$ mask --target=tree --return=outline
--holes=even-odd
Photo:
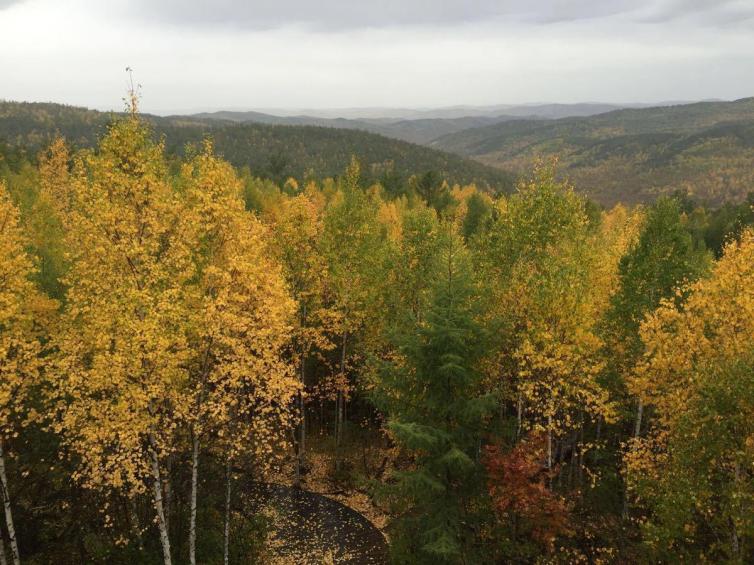
[[[431,169],[422,175],[412,177],[409,181],[409,185],[418,196],[429,206],[435,208],[439,213],[452,203],[453,200],[448,186],[441,174]]]
[[[328,282],[327,265],[321,249],[323,232],[322,212],[312,198],[305,193],[295,197],[282,199],[278,205],[270,210],[275,248],[282,264],[287,282],[298,308],[292,340],[300,387],[298,397],[299,427],[296,442],[296,484],[300,484],[302,469],[305,465],[305,456],[307,427],[306,412],[307,360],[313,348],[323,351],[331,350],[334,346],[327,335],[331,329],[333,313],[324,305]]]
[[[211,143],[207,140],[201,153],[183,167],[181,178],[189,216],[197,226],[197,244],[194,256],[197,284],[190,344],[193,357],[191,364],[192,409],[190,418],[192,442],[192,476],[189,555],[191,564],[196,562],[196,519],[200,441],[210,433],[216,436],[226,468],[226,496],[225,557],[228,561],[231,463],[240,454],[249,452],[262,467],[270,461],[272,449],[291,424],[290,404],[298,389],[292,366],[287,359],[290,332],[295,305],[288,293],[281,267],[272,250],[270,234],[258,219],[245,211],[241,193],[241,185],[231,166],[213,155]]]
[[[492,205],[490,197],[475,190],[464,200],[465,208],[465,212],[462,223],[462,234],[467,241],[471,238],[485,229],[487,223],[491,220],[492,212]]]
[[[351,391],[347,369],[349,344],[365,326],[370,314],[379,312],[379,297],[383,295],[379,289],[384,281],[384,238],[378,219],[379,203],[359,187],[360,167],[358,161],[354,158],[342,178],[338,190],[326,210],[324,218],[323,253],[327,261],[331,293],[332,308],[337,314],[340,352],[337,371],[334,381],[336,412],[335,438],[336,442],[336,469],[340,470],[342,456],[341,452],[345,420],[345,407]]]
[[[182,215],[179,199],[167,181],[162,145],[154,143],[146,126],[133,108],[131,115],[113,124],[95,152],[86,153],[76,160],[71,180],[72,205],[66,238],[71,265],[64,282],[68,287],[61,328],[54,341],[58,352],[54,374],[59,408],[55,427],[81,464],[73,477],[87,487],[139,495],[151,487],[165,563],[172,563],[163,492],[162,461],[175,449],[176,430],[191,408],[185,397],[190,356],[187,343],[188,283],[196,275],[191,259],[192,231]]]
[[[494,508],[502,527],[507,528],[511,544],[505,559],[517,561],[530,559],[544,551],[551,553],[554,549],[554,543],[557,537],[570,533],[568,508],[564,500],[547,485],[554,474],[543,466],[546,455],[546,438],[541,434],[534,434],[519,443],[510,451],[504,452],[501,446],[486,446],[484,464],[486,469],[488,489]],[[534,548],[520,543],[519,537],[529,537],[534,543]]]
[[[39,259],[39,268],[36,277],[41,288],[50,296],[60,300],[64,295],[64,289],[61,281],[67,269],[64,244],[64,222],[71,208],[68,165],[70,157],[67,146],[62,138],[56,137],[48,149],[39,155],[39,191],[26,223],[34,253]]]
[[[3,504],[12,558],[15,565],[20,565],[20,555],[13,518],[11,493],[5,466],[5,446],[7,441],[18,434],[18,424],[23,424],[29,415],[24,413],[31,390],[39,382],[41,344],[39,340],[41,333],[38,325],[39,315],[49,307],[38,294],[30,279],[35,273],[35,266],[25,250],[28,242],[19,225],[19,212],[10,199],[4,183],[0,181],[0,272],[4,273],[0,279],[0,498]],[[5,550],[0,543],[0,555],[5,561]]]
[[[477,322],[469,258],[457,234],[447,233],[437,262],[430,308],[425,319],[395,337],[400,357],[385,366],[374,392],[375,401],[387,415],[389,432],[396,444],[410,456],[412,463],[407,470],[396,473],[387,489],[388,494],[398,497],[399,515],[391,525],[398,562],[424,563],[435,562],[459,563],[474,562],[473,546],[475,513],[473,500],[480,494],[482,474],[478,453],[486,416],[493,404],[482,390],[482,376],[476,367],[484,350],[484,334]]]
[[[392,326],[407,322],[411,327],[423,321],[432,296],[433,278],[437,269],[437,257],[441,253],[443,241],[441,225],[434,210],[422,204],[404,212],[401,218],[400,227],[401,231],[393,264],[393,278],[391,282],[391,290],[394,295],[391,299]]]
[[[544,432],[547,440],[546,459],[548,469],[557,462],[557,442],[567,443],[573,456],[578,450],[576,432],[582,428],[585,415],[594,419],[613,417],[613,408],[598,378],[602,367],[600,352],[602,343],[597,334],[598,311],[592,302],[594,274],[601,258],[597,253],[583,198],[579,197],[568,184],[556,181],[554,165],[539,165],[531,179],[522,182],[516,194],[498,205],[498,215],[487,233],[476,242],[476,259],[491,297],[490,323],[500,328],[489,366],[489,386],[502,396],[501,414],[507,411],[506,405],[512,404],[515,412],[514,437],[522,437],[527,431]]]
[[[664,300],[641,326],[640,335],[646,350],[637,366],[632,388],[656,414],[648,434],[629,443],[626,460],[629,488],[650,512],[643,526],[647,543],[662,556],[683,555],[692,560],[728,560],[736,562],[751,561],[754,549],[754,523],[751,518],[754,507],[754,484],[749,471],[754,463],[752,448],[753,429],[754,358],[754,233],[749,228],[741,234],[740,241],[730,242],[709,277],[678,289],[675,296],[688,296],[680,305],[673,297]]]
[[[630,371],[642,352],[643,346],[639,337],[639,327],[645,316],[652,311],[665,299],[674,297],[680,302],[684,296],[674,293],[678,287],[697,278],[704,273],[708,260],[706,253],[695,246],[691,235],[684,226],[678,202],[674,199],[660,198],[648,212],[637,242],[620,261],[619,274],[619,289],[613,298],[607,317],[607,339],[610,344],[612,369],[624,379],[630,380]],[[638,400],[634,431],[635,437],[640,434],[642,422],[643,404]]]

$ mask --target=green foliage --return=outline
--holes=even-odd
[[[60,312],[73,308],[80,324],[100,295],[104,304],[123,299],[103,270],[124,260],[106,251],[122,240],[122,231],[91,230],[99,245],[87,247],[70,233],[103,215],[121,228],[129,211],[156,204],[154,191],[128,206],[122,202],[159,180],[160,207],[153,220],[170,220],[170,232],[153,238],[149,283],[159,292],[215,272],[205,293],[217,315],[226,314],[241,294],[247,298],[238,314],[270,318],[254,306],[270,299],[297,317],[259,334],[259,343],[285,341],[282,363],[292,362],[306,391],[298,401],[310,428],[300,471],[303,486],[318,472],[328,484],[309,483],[309,488],[354,488],[373,478],[388,518],[392,556],[397,563],[752,561],[754,489],[750,478],[754,387],[750,328],[742,323],[751,304],[750,256],[734,257],[726,264],[732,283],[718,288],[692,325],[700,352],[723,327],[738,357],[702,364],[693,352],[693,378],[680,382],[674,371],[687,366],[671,354],[685,349],[658,336],[653,351],[670,354],[666,378],[645,366],[647,323],[664,307],[672,310],[655,331],[673,329],[696,293],[687,283],[704,277],[726,241],[751,239],[743,227],[754,223],[753,201],[705,209],[684,186],[645,209],[605,211],[560,180],[553,163],[539,164],[513,195],[495,197],[472,186],[450,186],[454,180],[485,180],[491,170],[447,155],[355,131],[151,117],[121,156],[107,139],[100,149],[89,149],[112,116],[54,105],[0,103],[0,129],[11,144],[0,144],[0,176],[18,208],[25,241],[38,269],[29,276],[36,287],[60,301]],[[50,399],[46,393],[53,369],[70,378],[44,350],[39,382],[20,403],[15,389],[4,395],[9,406],[31,421],[6,439],[6,459],[22,556],[30,562],[159,563],[161,553],[150,495],[121,488],[88,489],[69,479],[93,450],[72,451],[40,416],[75,412],[73,394]],[[635,155],[648,143],[662,154],[646,157],[662,167],[663,145],[685,135],[681,152],[698,150],[706,136],[683,130],[689,114],[650,112],[657,124],[647,124],[639,111],[596,117],[588,124],[624,128],[624,137],[578,142],[584,163]],[[193,405],[167,426],[162,462],[170,535],[176,561],[187,560]],[[145,367],[136,363],[120,380],[112,362],[80,382],[92,387],[97,376],[103,387],[80,417],[105,455],[117,459],[117,442],[136,437],[135,450],[145,447],[134,421],[114,426],[112,416],[92,424],[94,412],[117,404],[131,411],[155,382],[129,388]],[[220,562],[223,545],[225,459],[219,430],[201,436],[197,561]],[[248,482],[234,481],[230,543],[231,561],[263,562],[268,525],[247,500]],[[144,307],[123,305],[82,340],[80,366],[90,370],[96,359],[84,350],[97,343],[104,356],[144,338],[136,329]],[[192,368],[224,362],[234,369],[255,359],[256,345],[230,360],[227,330],[238,322],[221,316],[204,341],[225,343],[197,355],[196,325],[179,339]],[[642,436],[631,441],[634,397],[680,389],[673,411],[647,401]],[[527,136],[555,126],[562,135],[593,134],[581,120],[533,125],[525,120],[504,127]],[[207,134],[238,169],[212,157],[209,177],[195,174],[206,158],[191,145]],[[71,222],[65,208],[75,183],[102,194]],[[92,275],[76,293],[61,282],[75,280],[70,261],[86,251],[92,259]],[[166,271],[172,245],[195,254],[197,273]],[[22,147],[42,147],[56,128],[71,136],[72,156],[64,147],[32,157]],[[190,235],[191,201],[202,226],[218,214],[237,213],[238,225],[215,219],[212,235]],[[54,304],[32,319],[43,343],[61,321]],[[211,406],[214,413],[246,404],[256,386],[246,386]],[[295,305],[268,289],[275,265],[282,268]],[[692,127],[706,127],[720,117],[716,105],[696,107]],[[637,475],[635,498],[624,497],[631,455],[636,468],[662,471]],[[192,384],[172,378],[175,395],[160,405],[173,412]],[[233,463],[257,480],[260,461],[249,453]],[[157,324],[152,334],[160,348],[179,324]],[[224,264],[254,251],[247,264],[258,280]],[[292,452],[272,445],[263,457],[289,464]],[[720,127],[718,131],[746,142],[746,129]],[[288,435],[299,422],[278,421],[273,431]],[[178,293],[161,302],[166,309],[186,305]],[[229,242],[252,225],[259,238]],[[243,282],[220,297],[220,280]],[[140,162],[142,151],[160,153],[152,166]],[[245,325],[231,335],[246,344],[251,334]],[[197,303],[189,302],[179,323],[198,313]],[[121,340],[102,337],[115,330],[132,332]],[[480,141],[478,151],[494,150],[496,140]],[[151,231],[137,229],[132,240],[141,243]],[[215,199],[214,193],[232,196],[233,206]],[[264,383],[273,373],[254,364]],[[747,103],[735,103],[733,112],[749,112]],[[216,244],[216,264],[204,261]],[[137,478],[149,487],[153,480],[140,471]],[[215,383],[199,395],[218,395]],[[128,363],[142,352],[121,355]],[[168,133],[163,145],[152,140]]]
[[[397,473],[387,492],[399,498],[401,512],[391,527],[396,538],[395,561],[402,563],[444,563],[479,562],[485,558],[475,552],[474,525],[479,518],[474,502],[480,495],[482,473],[478,453],[486,416],[491,408],[490,398],[481,389],[481,376],[476,367],[484,350],[484,332],[475,320],[477,314],[469,258],[456,234],[445,232],[441,254],[437,261],[431,303],[425,321],[417,324],[413,330],[396,334],[395,341],[402,358],[385,367],[374,394],[375,402],[388,414],[388,427],[395,441],[413,460],[412,469]]]
[[[464,218],[461,231],[466,241],[467,241],[485,229],[487,223],[492,219],[492,205],[480,194],[475,192],[466,200],[467,212]]]
[[[688,561],[705,562],[748,563],[754,558],[754,485],[749,472],[751,461],[751,438],[754,433],[752,416],[754,408],[754,362],[750,357],[721,366],[709,367],[697,393],[679,420],[679,425],[670,433],[665,449],[667,457],[659,482],[638,479],[637,494],[646,498],[652,505],[653,513],[643,526],[646,541],[657,559],[673,562],[682,556]]]
[[[742,201],[754,182],[751,167],[754,143],[754,97],[730,102],[706,102],[665,107],[617,110],[587,117],[575,117],[552,120],[529,119],[510,121],[449,134],[434,141],[433,146],[519,173],[525,173],[540,158],[558,156],[563,164],[563,173],[592,198],[602,204],[651,202],[660,194],[673,194],[679,189],[691,189],[696,197],[716,205],[726,201]]]
[[[474,181],[495,191],[507,191],[512,185],[512,177],[506,173],[448,153],[362,131],[310,126],[287,126],[252,123],[236,123],[187,117],[171,117],[143,116],[154,128],[156,136],[165,136],[167,154],[183,155],[188,143],[198,144],[209,134],[213,137],[216,151],[236,167],[248,166],[254,175],[269,178],[280,184],[289,176],[302,180],[311,176],[322,178],[336,176],[347,167],[352,156],[356,155],[363,164],[363,176],[368,183],[389,174],[405,179],[418,172],[437,175],[451,183],[469,183]],[[56,134],[62,135],[75,147],[92,147],[113,119],[114,115],[75,107],[53,104],[0,102],[0,138],[13,147],[30,148],[35,151],[49,143]]]
[[[619,340],[628,357],[633,360],[640,350],[639,327],[645,316],[659,305],[662,300],[673,297],[677,288],[702,276],[709,265],[709,257],[706,251],[697,247],[684,221],[678,200],[671,198],[660,198],[648,211],[638,242],[621,260],[619,268],[620,288],[612,300],[611,310],[608,314],[608,322],[615,332],[619,333]]]

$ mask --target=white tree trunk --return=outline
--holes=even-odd
[[[224,565],[229,565],[229,547],[230,527],[231,511],[230,513],[231,495],[231,462],[229,457],[226,463],[226,487],[225,510],[224,539]]]
[[[153,446],[150,450],[153,481],[154,501],[157,514],[158,524],[165,565],[172,565],[171,553],[169,535],[165,518],[165,511],[163,501],[162,489],[163,487],[160,472],[159,461],[157,453]]]
[[[298,454],[296,475],[297,483],[301,482],[301,473],[304,463],[306,443],[306,410],[304,397],[305,393],[306,355],[306,349],[302,344],[300,363],[300,380],[301,390],[298,396],[300,417],[300,433],[298,449]],[[307,309],[305,303],[302,307],[302,326],[304,326],[307,314]]]
[[[547,468],[548,470],[552,469],[553,458],[552,445],[552,417],[548,415],[547,420],[548,427],[547,432]]]
[[[190,565],[196,565],[196,528],[197,506],[198,475],[199,459],[199,439],[197,431],[194,430],[192,441],[193,441],[192,460],[192,474],[191,491],[190,514],[189,539],[189,555]]]
[[[171,514],[173,495],[173,491],[171,482],[172,474],[172,456],[167,456],[165,464],[165,474],[162,481],[164,494],[163,501],[165,520],[165,527],[168,532],[170,531],[170,524]]]
[[[336,400],[336,471],[340,471],[341,467],[341,449],[344,421],[344,391],[339,387]],[[347,342],[348,333],[344,331],[342,344],[340,370],[341,378],[345,381],[345,366]]]
[[[643,403],[641,399],[639,399],[638,402],[636,418],[634,436],[636,438],[640,437],[641,428],[643,412]]]
[[[20,555],[15,530],[12,513],[10,496],[8,488],[8,483],[5,466],[4,455],[4,447],[2,438],[0,438],[0,495],[3,501],[6,520],[6,524],[8,531],[12,557],[14,565],[20,565]]]
[[[2,528],[0,528],[0,565],[7,565],[7,561],[6,552],[4,544],[4,540],[3,535]]]

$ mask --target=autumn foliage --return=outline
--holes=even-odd
[[[252,495],[259,482],[281,483],[336,497],[371,516],[389,535],[392,562],[467,565],[471,563],[751,562],[754,558],[754,232],[744,224],[754,214],[740,208],[714,213],[678,197],[659,199],[649,206],[598,209],[558,175],[555,162],[540,162],[511,195],[451,184],[437,171],[418,171],[408,179],[378,178],[355,158],[335,178],[282,178],[279,184],[228,164],[210,139],[177,152],[139,115],[134,92],[127,113],[112,122],[93,149],[76,149],[56,138],[35,162],[0,163],[0,565],[28,556],[35,562],[271,562],[297,539],[276,539],[286,508],[261,515]],[[310,554],[298,547],[295,555],[338,556],[338,547]]]
[[[501,523],[510,527],[512,537],[528,536],[549,552],[553,551],[556,538],[571,533],[569,510],[565,500],[549,486],[557,471],[547,469],[546,460],[546,437],[541,433],[532,435],[505,453],[500,446],[486,446],[484,462],[487,473],[487,487],[497,516]]]

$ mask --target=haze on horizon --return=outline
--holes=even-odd
[[[370,4],[335,0],[259,0],[255,1],[145,0],[99,2],[92,0],[0,0],[0,99],[59,102],[102,109],[118,109],[126,87],[125,66],[134,67],[136,80],[143,85],[143,110],[153,113],[176,113],[216,109],[404,107],[409,108],[549,102],[568,103],[594,101],[610,103],[659,102],[671,100],[734,99],[754,95],[754,3],[750,0],[487,0],[390,0]]]

